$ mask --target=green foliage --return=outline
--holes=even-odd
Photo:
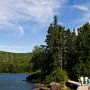
[[[29,63],[31,59],[32,55],[31,53],[14,53],[4,52],[0,52],[0,73],[20,73],[31,72],[32,64],[33,63]]]
[[[74,69],[74,73],[75,71],[77,75],[89,76],[90,74],[90,24],[88,23],[87,23],[82,26],[83,27],[78,28],[78,32],[77,43],[77,47],[76,45],[77,49],[77,53],[78,53],[77,57],[77,61],[75,65],[73,71]]]
[[[55,69],[48,77],[47,75],[44,81],[46,83],[57,82],[64,85],[68,78],[68,77],[65,71],[60,69],[60,68]]]
[[[74,79],[80,75],[85,75],[89,76],[89,74],[90,68],[89,68],[90,64],[89,62],[90,60],[90,24],[88,23],[87,23],[81,27],[79,28],[78,29],[78,33],[76,36],[75,30],[71,31],[70,29],[66,30],[65,30],[63,26],[59,25],[58,26],[57,16],[55,16],[54,19],[54,21],[52,25],[51,23],[48,29],[48,33],[46,37],[46,53],[47,57],[46,64],[47,69],[46,71],[47,75],[51,75],[50,74],[55,68],[60,67],[61,67],[61,59],[62,61],[63,69],[64,69],[68,72],[69,78],[75,77],[72,79]],[[89,64],[88,66],[87,67],[87,63]],[[62,51],[62,55],[61,53]]]
[[[76,77],[72,75],[75,75],[73,71],[73,67],[77,62],[77,57],[76,44],[77,37],[75,33],[75,31],[74,29],[71,33],[70,29],[69,29],[65,31],[64,34],[64,43],[65,41],[64,46],[63,54],[64,60],[64,64],[63,65],[65,70],[69,73],[69,77]]]
[[[36,70],[40,70],[44,77],[47,76],[45,79],[45,82],[48,83],[52,82],[53,81],[59,82],[63,84],[67,77],[66,74],[63,74],[63,69],[61,72],[60,68],[63,68],[68,74],[69,78],[74,79],[81,75],[85,76],[89,76],[90,74],[90,42],[90,24],[88,23],[87,23],[81,27],[77,29],[78,34],[76,36],[75,30],[71,31],[70,29],[64,30],[66,29],[62,26],[58,24],[58,19],[55,15],[53,24],[50,24],[49,28],[48,29],[48,34],[47,32],[45,43],[46,41],[46,47],[42,48],[43,47],[38,47],[34,48],[33,54],[32,56],[32,60],[33,68],[36,72]],[[58,68],[59,66],[59,69],[55,69]]]
[[[63,43],[64,43],[62,38],[64,29],[64,27],[60,25],[58,25],[57,16],[55,16],[54,19],[54,21],[52,25],[51,23],[48,29],[48,33],[46,37],[46,41],[45,39],[47,45],[46,46],[46,52],[47,60],[46,61],[48,65],[46,66],[49,68],[45,68],[48,70],[46,70],[48,75],[57,67],[60,66],[61,68],[61,61],[62,55],[61,55]]]
[[[41,60],[40,55],[41,57],[41,47],[37,46],[35,46],[33,52],[32,51],[32,56],[31,63],[33,63],[33,69],[32,67],[33,71],[39,70],[37,69],[40,69],[40,64]]]
[[[76,73],[77,77],[82,75],[82,76],[86,77],[84,76],[88,76],[89,78],[90,72],[90,61],[86,63],[80,63],[76,64],[73,68],[73,71]]]
[[[39,82],[40,84],[41,80],[42,76],[41,78],[42,75],[40,70],[39,70],[35,72],[26,78],[27,81],[30,82],[28,81],[32,82],[36,83],[34,82]]]
[[[86,24],[79,28],[78,29],[78,34],[79,32],[77,43],[78,43],[78,47],[77,48],[79,52],[79,58],[78,58],[80,62],[86,62],[90,60],[90,24],[88,23],[86,23]]]
[[[43,63],[44,57],[45,59],[45,55],[44,48],[41,46],[35,46],[33,51],[32,54],[31,63],[33,64],[32,71],[34,71],[34,72],[38,70],[42,70]]]

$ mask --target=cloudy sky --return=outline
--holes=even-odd
[[[34,46],[37,45],[42,45],[46,43],[44,42],[46,37],[48,27],[53,20],[53,16],[56,15],[58,16],[58,22],[67,28],[74,29],[72,28],[77,28],[83,25],[84,23],[89,22],[90,22],[90,0],[0,0],[0,51],[20,52],[31,52]]]

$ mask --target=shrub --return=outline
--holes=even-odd
[[[47,75],[44,81],[46,84],[53,82],[57,82],[63,85],[64,85],[68,78],[68,77],[65,71],[60,69],[60,68],[55,69],[48,77]]]
[[[31,82],[39,82],[40,83],[41,82],[41,78],[42,76],[41,71],[38,71],[30,75],[26,78],[26,81]]]

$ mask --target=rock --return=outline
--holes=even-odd
[[[38,84],[37,88],[38,86],[38,88],[47,87],[47,85],[43,84]]]
[[[60,86],[60,83],[59,83],[54,82],[50,83],[50,85],[55,85]]]
[[[35,90],[40,90],[40,88],[34,88],[36,89],[32,89]]]
[[[53,82],[47,85],[41,84],[40,85],[39,83],[38,88],[32,90],[60,90],[60,84],[55,82]]]
[[[60,83],[53,82],[49,84],[51,85],[51,90],[60,90]]]
[[[43,87],[39,90],[51,90],[51,89],[47,87]]]
[[[43,84],[38,84],[37,87],[39,87],[32,90],[52,90],[48,87],[46,86],[48,85]]]
[[[57,85],[52,85],[51,88],[51,90],[60,90],[59,87],[55,86]]]

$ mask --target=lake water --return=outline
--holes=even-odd
[[[34,84],[33,83],[29,83],[25,81],[22,81],[26,79],[25,78],[29,75],[27,74],[0,74],[0,90],[33,90],[34,86]]]

